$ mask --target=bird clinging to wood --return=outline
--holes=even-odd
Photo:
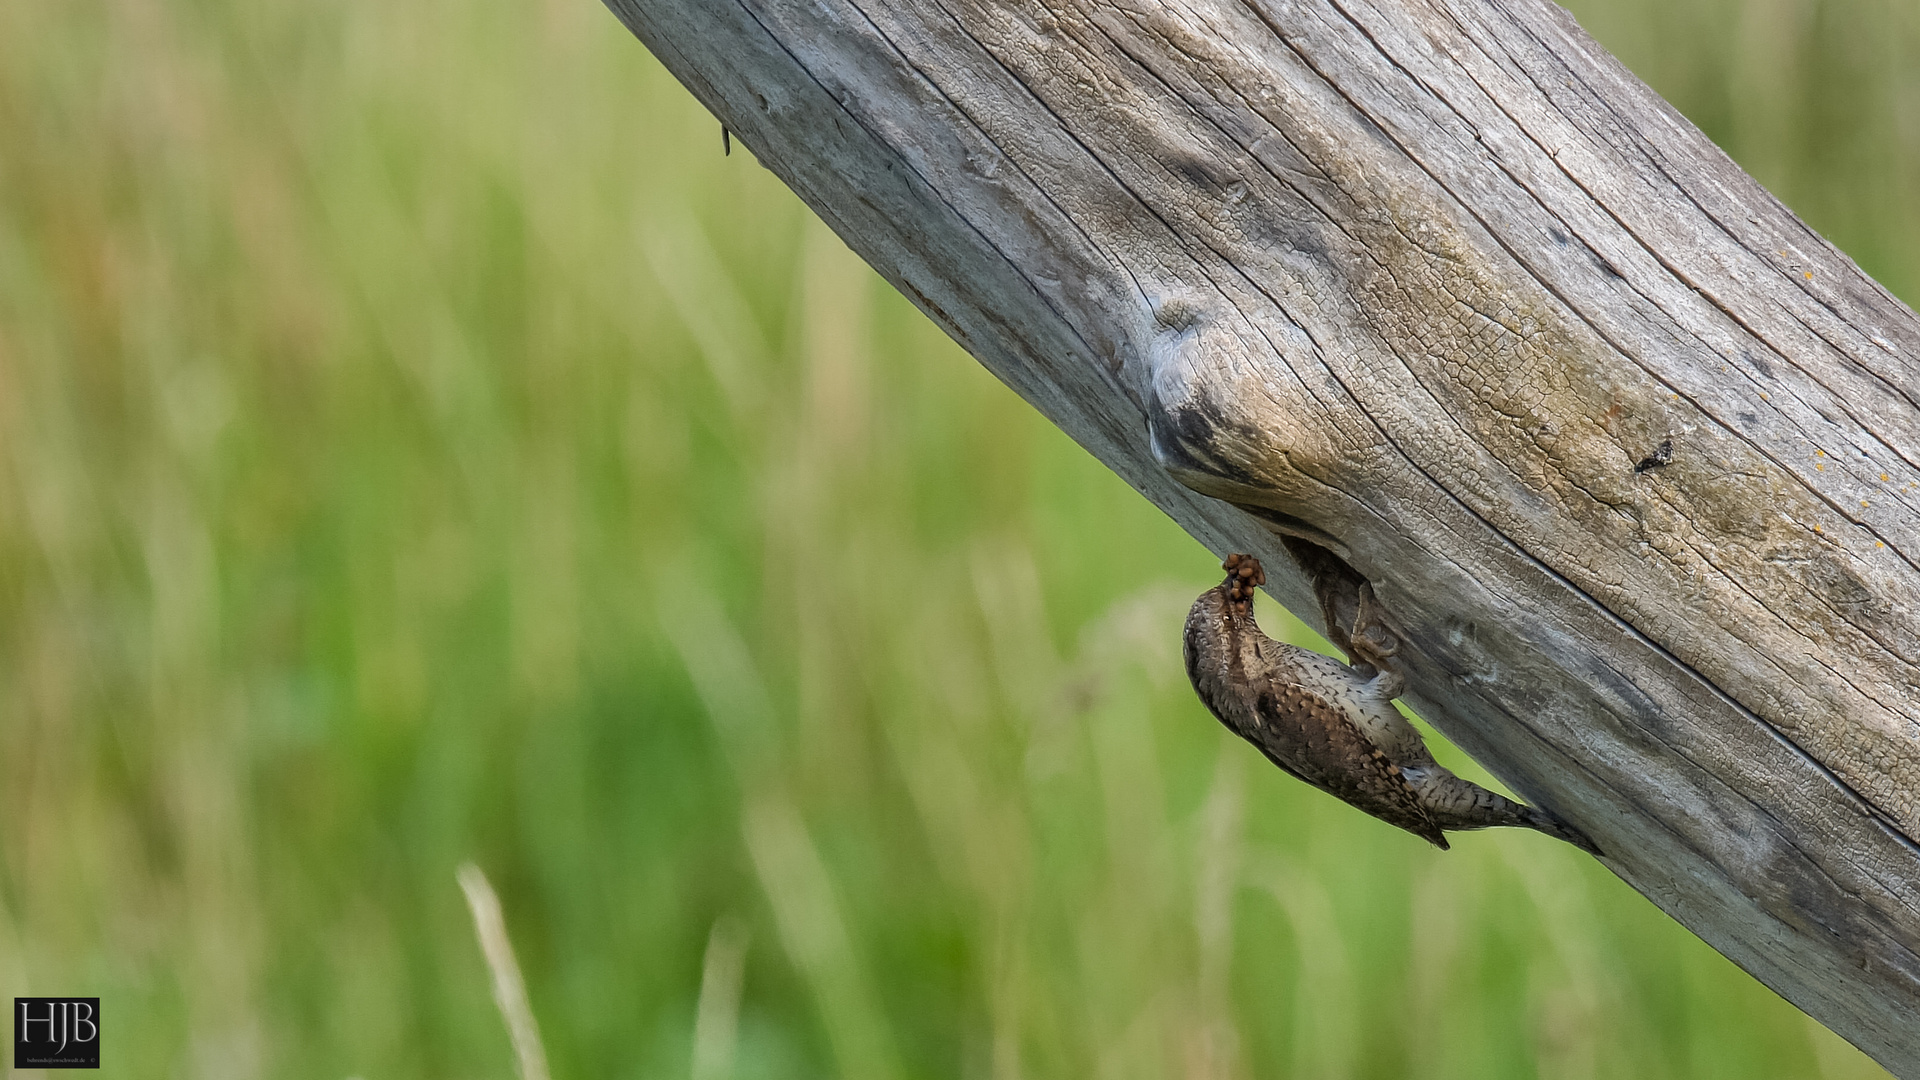
[[[1446,832],[1504,826],[1530,827],[1599,855],[1590,839],[1546,812],[1515,802],[1461,778],[1437,764],[1416,729],[1390,704],[1405,688],[1405,679],[1385,666],[1384,655],[1369,656],[1382,664],[1351,667],[1309,650],[1267,638],[1253,616],[1253,594],[1266,578],[1257,558],[1236,553],[1225,560],[1226,580],[1197,598],[1186,621],[1184,650],[1187,672],[1201,700],[1227,728],[1253,744],[1284,771],[1372,815],[1447,849]],[[1377,614],[1370,587],[1362,582],[1351,640],[1366,641]]]

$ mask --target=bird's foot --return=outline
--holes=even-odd
[[[1382,701],[1389,702],[1399,697],[1405,692],[1407,684],[1405,678],[1397,671],[1376,665],[1369,665],[1374,667],[1374,673],[1368,685],[1369,691]]]
[[[1387,625],[1370,583],[1361,580],[1357,588],[1356,612],[1349,637],[1350,651],[1355,663],[1366,663],[1385,675],[1392,670],[1391,659],[1399,651],[1399,639]]]

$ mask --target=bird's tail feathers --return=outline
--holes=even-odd
[[[1441,769],[1406,771],[1420,794],[1423,806],[1442,829],[1453,831],[1477,830],[1492,827],[1526,827],[1567,842],[1595,856],[1603,854],[1598,846],[1582,832],[1549,811],[1519,803]]]
[[[1522,818],[1525,825],[1548,835],[1567,842],[1596,857],[1603,855],[1601,849],[1581,831],[1548,812],[1529,806],[1521,806]]]

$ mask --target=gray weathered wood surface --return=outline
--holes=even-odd
[[[1752,181],[1707,139],[1544,0],[608,0],[656,55],[856,250],[1008,384],[1213,549],[1260,553],[1283,603],[1319,622],[1277,534],[1313,535],[1373,583],[1401,634],[1415,708],[1516,790],[1578,824],[1608,852],[1607,865],[1708,942],[1902,1076],[1920,1078],[1920,633],[1920,320]]]

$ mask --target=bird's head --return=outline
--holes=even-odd
[[[1251,555],[1235,553],[1229,555],[1222,564],[1227,576],[1221,587],[1230,603],[1238,605],[1244,604],[1250,610],[1255,590],[1266,582],[1263,568],[1258,559]]]

